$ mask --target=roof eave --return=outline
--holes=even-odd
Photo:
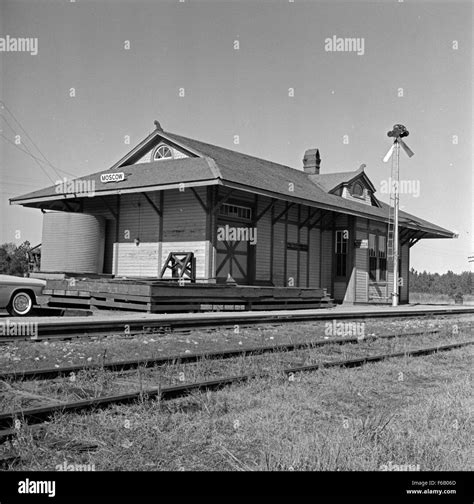
[[[182,183],[173,183],[171,184],[165,184],[127,188],[107,190],[101,190],[95,191],[93,197],[100,196],[149,192],[165,190],[178,189],[180,188]],[[72,194],[59,194],[56,196],[49,196],[30,198],[13,198],[9,199],[10,205],[21,205],[26,206],[32,204],[51,202],[61,200],[90,198],[92,196],[85,194],[78,195],[70,193]],[[221,185],[222,183],[220,179],[213,178],[205,180],[186,182],[186,187],[195,187],[217,185]]]

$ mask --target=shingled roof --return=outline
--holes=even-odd
[[[95,196],[170,189],[184,183],[189,187],[217,184],[250,192],[267,195],[274,198],[305,204],[311,206],[372,219],[384,222],[388,222],[388,205],[377,207],[364,204],[329,193],[327,188],[312,182],[304,171],[210,144],[156,129],[135,148],[109,169],[76,179],[95,182]],[[58,194],[56,185],[10,199],[10,203],[39,208],[47,201],[80,197],[88,195]],[[146,163],[133,164],[163,139],[169,141],[187,152],[191,157],[181,159],[163,160]],[[453,237],[454,233],[429,222],[404,212],[400,212],[400,225],[425,232],[424,237]],[[100,175],[113,172],[124,172],[125,180],[117,184],[105,183],[101,182]],[[354,176],[357,172],[342,172],[333,176],[329,185],[342,178],[347,179],[348,174]],[[330,181],[327,176],[320,179]]]
[[[364,171],[365,165],[361,165],[357,170],[353,171],[318,174],[312,174],[308,175],[311,181],[318,185],[327,192],[331,192],[341,185],[349,183],[362,175],[374,192],[376,190]]]

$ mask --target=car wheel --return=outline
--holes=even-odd
[[[29,314],[33,308],[33,299],[32,295],[25,291],[21,291],[15,293],[11,299],[9,304],[6,310],[13,316],[25,316]]]

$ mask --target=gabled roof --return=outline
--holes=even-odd
[[[216,179],[215,172],[215,164],[212,159],[205,157],[194,157],[169,160],[162,160],[125,166],[118,168],[106,170],[74,179],[74,181],[93,182],[94,192],[91,196],[87,194],[65,194],[56,193],[56,186],[52,186],[15,198],[10,199],[10,203],[24,204],[25,201],[48,201],[55,199],[73,198],[101,196],[112,194],[135,192],[135,188],[141,192],[149,190],[157,185],[169,188],[178,187],[181,182],[189,182],[189,186],[210,185],[205,182],[210,182]],[[107,183],[101,182],[101,175],[113,172],[123,172],[126,179],[118,183]]]
[[[184,182],[188,187],[216,184],[324,209],[377,220],[384,222],[388,222],[388,207],[375,207],[330,194],[317,183],[312,183],[304,171],[224,148],[157,129],[118,162],[109,169],[77,179],[95,181],[95,196],[171,189]],[[169,141],[187,152],[193,157],[170,160],[163,160],[147,163],[133,164],[162,139]],[[47,201],[87,197],[87,195],[57,194],[55,185],[23,196],[10,199],[10,203],[39,208]],[[453,237],[454,233],[404,212],[400,212],[400,225],[424,231],[427,237]],[[102,183],[99,178],[102,173],[124,172],[127,179],[118,183]],[[361,175],[357,172],[347,172],[343,176],[347,179],[349,173],[353,177]]]
[[[375,188],[370,180],[364,171],[365,165],[361,165],[357,170],[353,171],[309,175],[310,180],[319,186],[327,192],[334,192],[339,187],[344,184],[348,184],[358,178],[363,178],[367,186],[375,193]]]

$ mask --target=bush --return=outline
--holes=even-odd
[[[31,247],[29,242],[27,241],[18,246],[13,243],[6,243],[0,246],[0,274],[5,274],[19,276],[23,276],[29,272],[28,265],[29,261],[28,252]]]

